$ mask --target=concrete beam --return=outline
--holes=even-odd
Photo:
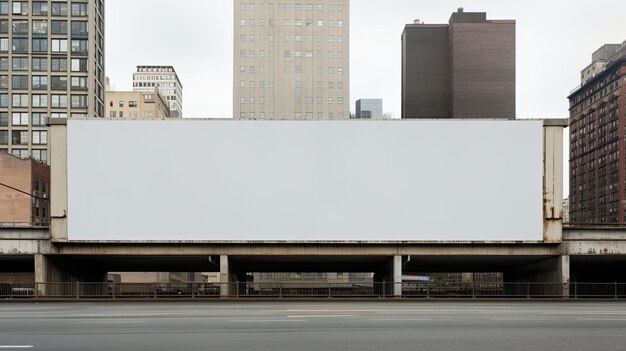
[[[63,255],[190,255],[213,256],[225,255],[232,256],[253,256],[257,255],[270,256],[405,256],[413,255],[418,256],[508,256],[512,255],[523,256],[553,256],[560,255],[562,251],[560,245],[550,244],[482,244],[478,243],[456,244],[397,244],[393,245],[381,244],[244,244],[186,243],[173,243],[56,243],[57,253]]]
[[[581,241],[568,241],[564,243],[564,252],[569,255],[574,255],[578,256],[581,255],[626,255],[626,241],[608,241],[599,240],[585,241],[579,240]]]
[[[0,255],[24,255],[47,254],[53,253],[54,250],[50,241],[46,240],[24,240],[13,239],[9,240],[0,240]]]
[[[49,240],[50,238],[49,229],[46,227],[5,227],[0,225],[0,240],[8,240],[12,239],[17,240]]]

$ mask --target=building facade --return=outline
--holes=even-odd
[[[349,21],[349,0],[318,0],[314,2],[289,0],[277,2],[269,0],[236,0],[234,12],[234,72],[233,113],[235,118],[244,119],[346,119],[350,118]]]
[[[50,167],[32,159],[22,159],[4,152],[0,152],[0,225],[5,224],[24,226],[47,226],[49,222]]]
[[[133,75],[133,90],[136,92],[153,92],[156,87],[169,105],[171,117],[183,117],[183,86],[173,66],[137,66],[137,70]]]
[[[423,24],[418,20],[406,26],[402,35],[402,118],[491,118],[514,119],[516,106],[515,32],[516,24],[514,20],[487,20],[486,13],[464,12],[461,7],[457,12],[453,13],[448,24]]]
[[[170,109],[170,105],[161,95],[158,88],[153,88],[152,92],[128,92],[108,91],[106,94],[106,114],[107,118],[116,119],[141,119],[164,118],[169,118],[171,113]]]
[[[360,99],[356,101],[356,109],[355,118],[384,119],[383,110],[383,99]]]
[[[626,142],[626,45],[621,45],[619,50],[609,57],[603,69],[588,79],[569,96],[570,108],[570,197],[570,222],[576,224],[626,224],[625,212],[626,192]]]
[[[63,118],[104,117],[104,0],[76,0],[71,2],[25,1],[0,1],[0,149],[21,158],[32,157],[43,162],[48,162],[46,118],[50,117]]]

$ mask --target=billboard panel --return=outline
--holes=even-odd
[[[241,121],[219,120],[133,121],[69,120],[68,126],[68,240],[159,241],[226,241],[233,242],[266,241],[314,242],[327,241],[372,242],[475,241],[541,241],[543,237],[542,121]]]

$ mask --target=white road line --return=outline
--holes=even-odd
[[[354,315],[289,315],[286,317],[291,318],[335,318],[350,317],[354,317]]]
[[[146,321],[84,321],[80,322],[76,322],[73,324],[142,324],[149,323]]]
[[[412,319],[400,318],[398,319],[368,319],[368,321],[429,321],[432,319],[425,318],[417,319],[419,318]]]
[[[228,322],[235,323],[256,323],[283,322],[307,322],[307,320],[299,320],[291,319],[287,320],[283,319],[281,320],[228,320]]]
[[[23,349],[32,348],[35,346],[33,345],[0,345],[0,349]]]
[[[626,321],[626,319],[613,319],[591,318],[578,318],[578,320],[585,321]]]

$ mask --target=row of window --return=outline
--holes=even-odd
[[[62,95],[52,94],[49,96],[46,94],[33,94],[29,96],[29,94],[11,94],[11,104],[9,104],[9,94],[3,93],[0,96],[0,107],[5,108],[10,106],[16,108],[26,108],[30,107],[37,108],[45,108],[49,107],[56,108],[68,108],[68,95]],[[87,95],[71,95],[69,99],[72,108],[82,108],[86,109],[88,106],[88,100]]]
[[[71,40],[71,53],[83,55],[87,55],[88,51],[88,40]],[[68,39],[52,39],[50,47],[52,53],[68,53]],[[29,38],[13,38],[11,48],[13,52],[29,52],[28,47]],[[32,52],[43,52],[47,53],[49,49],[49,43],[48,39],[32,39]],[[9,52],[9,38],[0,38],[0,52]]]
[[[304,117],[308,119],[313,119],[315,115],[317,119],[323,119],[325,115],[321,112],[318,112],[316,115],[312,112],[305,112],[304,114],[301,112],[294,113],[295,119],[302,119],[304,115]],[[240,112],[240,118],[245,119],[247,118],[252,119],[258,118],[263,119],[267,118],[265,112],[260,112],[258,115],[253,112],[245,113],[247,112]],[[328,119],[334,119],[336,115],[332,112],[329,112],[327,116]],[[343,113],[337,113],[337,118],[341,119],[345,118]],[[272,115],[267,117],[273,117]]]
[[[50,77],[46,76],[32,76],[30,87],[34,90],[67,90],[68,86],[68,77],[64,76],[54,76]],[[13,75],[11,81],[11,86],[9,86],[9,77],[5,75],[0,75],[0,89],[27,90],[29,89],[29,81],[28,76],[21,76]],[[87,90],[87,77],[71,77],[69,80],[71,90]]]
[[[46,58],[32,58],[31,70],[38,72],[47,72],[49,69],[53,72],[68,72],[68,58],[54,58],[50,59]],[[12,57],[10,66],[8,57],[0,57],[0,72],[5,72],[10,70],[15,71],[29,71],[29,59],[26,57]],[[72,58],[69,62],[71,72],[88,72],[88,60],[86,59]]]
[[[278,3],[278,11],[313,11],[315,10],[320,11],[324,11],[324,5],[320,4],[292,4]],[[273,10],[274,6],[273,3],[266,4],[244,3],[240,3],[240,10],[254,10],[258,7],[261,8],[265,8],[265,10]],[[339,11],[343,11],[343,4],[329,4],[327,8],[329,12],[335,10]]]
[[[23,112],[12,112],[11,125],[14,126],[45,126],[47,113],[34,113],[30,114]],[[6,112],[0,112],[0,127],[9,127],[9,114]],[[67,117],[64,112],[64,117]],[[62,117],[60,116],[53,116],[56,117]]]
[[[283,19],[283,26],[310,27],[320,27],[318,28],[324,27],[324,20],[304,19]],[[252,27],[256,26],[256,19],[240,19],[240,26],[247,26]],[[337,27],[342,28],[344,23],[343,24],[343,20],[338,20],[336,21],[330,20],[326,23],[328,27]],[[268,19],[267,22],[269,26],[274,26],[274,19]],[[265,19],[259,19],[259,26],[265,26]]]
[[[295,97],[295,103],[299,105],[303,104],[303,100],[305,104],[323,104],[323,98],[321,97],[314,98],[312,97],[301,98],[303,97]],[[265,102],[265,97],[259,97],[258,101],[255,97],[245,98],[247,97],[240,97],[240,104],[257,104],[255,103],[264,104]],[[337,97],[336,99],[333,97],[328,97],[328,104],[334,104],[337,100],[337,104],[343,104],[344,102],[343,97]]]
[[[32,141],[31,145],[46,145],[48,142],[48,131],[11,131],[11,140],[13,145],[29,145],[29,142]],[[0,145],[8,145],[8,131],[0,130]],[[32,139],[30,138],[32,135]]]
[[[250,81],[240,80],[240,88],[257,88],[257,81]],[[339,90],[344,88],[343,82],[338,82],[328,81],[328,88],[331,89],[335,88],[335,85]],[[295,80],[295,88],[303,88],[303,80]],[[323,81],[317,81],[315,86],[319,89],[323,89]],[[260,81],[258,86],[264,88],[265,86],[265,81]],[[271,87],[274,85],[272,80]]]
[[[32,150],[32,158],[40,162],[44,163],[48,163],[48,154],[47,150]],[[11,154],[16,157],[26,159],[30,157],[30,155],[27,149],[12,149]],[[8,152],[8,149],[0,148],[0,152]],[[43,212],[43,216],[46,217],[46,210],[44,207]]]
[[[68,21],[56,21],[52,20],[49,27],[48,21],[32,21],[32,32],[33,36],[46,36],[50,33],[54,35],[68,35]],[[71,34],[77,36],[84,36],[88,35],[88,22],[84,21],[71,21]],[[29,35],[29,21],[25,20],[22,21],[14,20],[12,22],[12,34],[17,35]],[[9,33],[9,19],[0,19],[0,33],[7,34]]]
[[[125,118],[124,111],[118,111],[120,112],[114,111],[110,111],[109,113],[109,117],[112,118]],[[143,117],[146,118],[154,118],[154,112],[152,111],[144,111]],[[138,118],[138,112],[136,111],[131,111],[129,116],[125,117],[133,118]]]
[[[41,1],[32,1],[32,14],[36,16],[46,16],[50,15],[55,16],[66,16],[70,13],[73,16],[88,16],[88,12],[87,3],[71,3],[71,8],[67,2],[54,2],[50,3]],[[0,15],[6,15],[10,14],[17,15],[28,15],[31,8],[28,1],[13,1],[11,8],[8,1],[0,1]],[[69,8],[71,11],[67,12]]]

